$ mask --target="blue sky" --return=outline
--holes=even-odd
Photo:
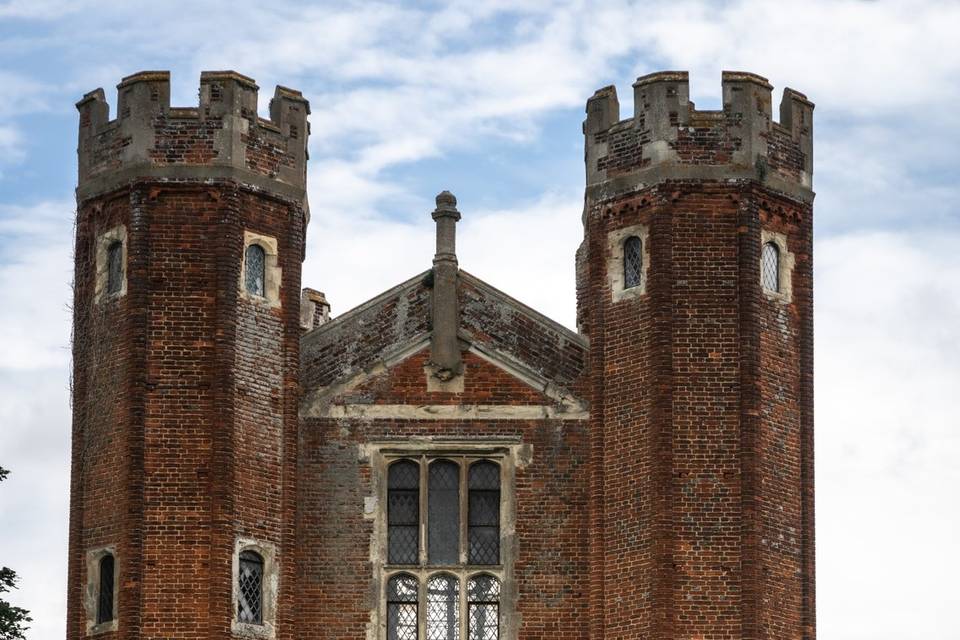
[[[102,85],[112,106],[121,77],[142,69],[170,69],[173,105],[195,105],[200,70],[233,68],[260,81],[262,115],[276,83],[300,89],[311,100],[310,224],[303,284],[326,291],[336,315],[431,264],[433,195],[445,188],[457,194],[464,217],[458,238],[461,266],[562,322],[574,324],[573,253],[580,239],[583,176],[581,124],[585,99],[604,84],[617,84],[624,114],[632,112],[630,83],[639,75],[666,68],[691,71],[691,96],[699,108],[719,108],[721,69],[749,70],[771,78],[777,102],[784,85],[805,92],[815,103],[816,346],[818,609],[822,640],[955,640],[960,576],[960,425],[954,400],[960,387],[960,187],[958,183],[960,128],[960,3],[935,1],[657,2],[472,1],[418,4],[263,2],[0,0],[0,261],[0,336],[0,462],[13,473],[0,487],[0,562],[17,568],[24,582],[12,599],[35,612],[31,640],[63,637],[69,438],[69,313],[77,99]]]

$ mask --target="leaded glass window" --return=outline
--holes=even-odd
[[[761,278],[763,288],[769,291],[776,292],[780,292],[780,251],[778,246],[773,242],[768,242],[763,245],[761,255]]]
[[[459,466],[453,462],[443,460],[432,463],[429,468],[428,519],[428,560],[431,565],[453,565],[459,563],[460,515],[459,510]]]
[[[415,577],[406,574],[402,574],[393,577],[389,580],[387,588],[387,640],[417,640],[418,634],[418,583]]]
[[[389,469],[388,480],[388,562],[392,564],[416,564],[419,560],[419,480],[420,468],[418,464],[404,459],[392,464]]]
[[[642,255],[642,243],[639,237],[635,236],[629,236],[624,243],[623,259],[624,277],[624,289],[632,288],[640,285],[642,280],[642,268],[643,264]]]
[[[430,578],[427,583],[427,601],[426,634],[427,640],[460,640],[460,619],[459,582],[455,576],[443,574]]]
[[[112,621],[114,618],[114,587],[115,559],[113,555],[108,553],[101,558],[99,562],[99,588],[98,593],[96,623],[99,624]]]
[[[252,295],[263,297],[265,294],[265,268],[266,256],[264,248],[258,244],[251,244],[246,248],[245,261],[245,270],[244,279],[246,292]]]
[[[122,288],[123,278],[123,245],[121,241],[114,241],[107,247],[107,294],[115,294],[120,292]]]
[[[469,579],[467,587],[468,613],[468,640],[499,640],[499,616],[500,582],[494,576],[482,575]]]
[[[469,469],[468,488],[468,530],[469,564],[495,565],[500,563],[500,466],[487,460],[473,463]]]
[[[242,551],[239,558],[237,618],[239,622],[254,624],[262,624],[263,614],[263,585],[264,563],[262,556],[253,551]]]

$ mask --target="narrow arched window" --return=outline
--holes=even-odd
[[[630,236],[625,240],[623,248],[624,289],[636,287],[640,285],[642,280],[642,243],[639,237],[635,236]]]
[[[244,279],[246,292],[252,295],[264,297],[265,293],[265,268],[266,256],[264,248],[258,244],[251,244],[246,248],[245,261],[245,270]]]
[[[426,640],[460,640],[460,618],[459,585],[458,579],[451,575],[441,574],[428,579],[427,588]]]
[[[418,634],[418,583],[415,577],[407,574],[403,574],[392,577],[388,582],[387,591],[387,640],[417,640]]]
[[[472,577],[468,582],[467,590],[468,612],[468,640],[499,640],[499,617],[500,583],[495,577],[486,575]]]
[[[114,241],[107,247],[107,294],[115,294],[120,292],[122,288],[123,278],[123,245],[121,241]]]
[[[247,550],[240,553],[239,559],[237,617],[239,622],[251,624],[262,624],[263,616],[263,587],[264,561],[262,556],[256,552]]]
[[[482,461],[474,464],[470,467],[468,481],[468,524],[469,564],[495,565],[500,563],[500,466],[492,462]]]
[[[387,503],[388,519],[388,563],[393,564],[416,564],[419,560],[419,465],[410,461],[400,461],[390,465],[388,479],[388,499]]]
[[[768,242],[763,245],[761,255],[761,275],[762,285],[765,290],[776,292],[780,292],[780,250],[776,243],[772,242]]]
[[[459,466],[453,462],[443,460],[432,463],[429,468],[428,499],[428,555],[429,563],[435,565],[451,565],[459,563],[460,518],[459,513]]]
[[[113,555],[108,553],[101,558],[98,565],[99,573],[99,587],[98,591],[96,623],[99,624],[112,621],[114,617],[115,559]]]

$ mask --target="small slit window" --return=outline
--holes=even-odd
[[[780,250],[776,243],[772,242],[768,242],[763,245],[761,253],[761,275],[762,285],[765,290],[780,293]]]
[[[642,243],[640,238],[636,236],[630,236],[624,242],[623,254],[624,284],[624,288],[627,289],[640,286],[642,279],[642,268],[643,264],[642,251]]]
[[[500,563],[500,466],[492,462],[482,461],[474,464],[470,467],[468,481],[468,527],[469,563],[480,565],[495,565]]]
[[[393,564],[416,564],[419,560],[419,465],[407,460],[392,463],[389,469],[387,510],[388,514],[388,563]]]
[[[107,294],[111,295],[121,292],[123,281],[123,246],[122,242],[118,240],[111,243],[107,249]]]
[[[264,561],[261,555],[253,551],[240,552],[239,561],[237,616],[239,622],[251,624],[262,624],[263,618],[263,587]]]
[[[113,555],[108,553],[101,558],[98,565],[99,571],[99,583],[97,605],[96,624],[102,624],[114,620],[114,583],[115,559]]]
[[[499,616],[500,582],[495,577],[487,575],[472,577],[468,582],[467,590],[468,612],[468,640],[499,640]]]
[[[460,518],[459,495],[459,465],[450,461],[443,460],[432,463],[429,468],[428,519],[428,555],[429,563],[435,565],[453,565],[459,563]]]
[[[263,297],[265,296],[265,277],[266,253],[263,247],[258,244],[251,244],[246,248],[244,281],[245,289],[248,294]]]
[[[427,640],[460,640],[460,617],[459,582],[455,576],[443,574],[432,577],[427,583],[427,599],[426,636]]]
[[[406,573],[392,577],[388,582],[387,595],[387,640],[417,640],[418,634],[418,583],[416,578]]]

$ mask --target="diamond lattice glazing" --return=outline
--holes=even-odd
[[[765,290],[776,292],[780,292],[779,264],[780,260],[779,249],[776,244],[771,241],[763,245],[761,257],[762,286]]]

